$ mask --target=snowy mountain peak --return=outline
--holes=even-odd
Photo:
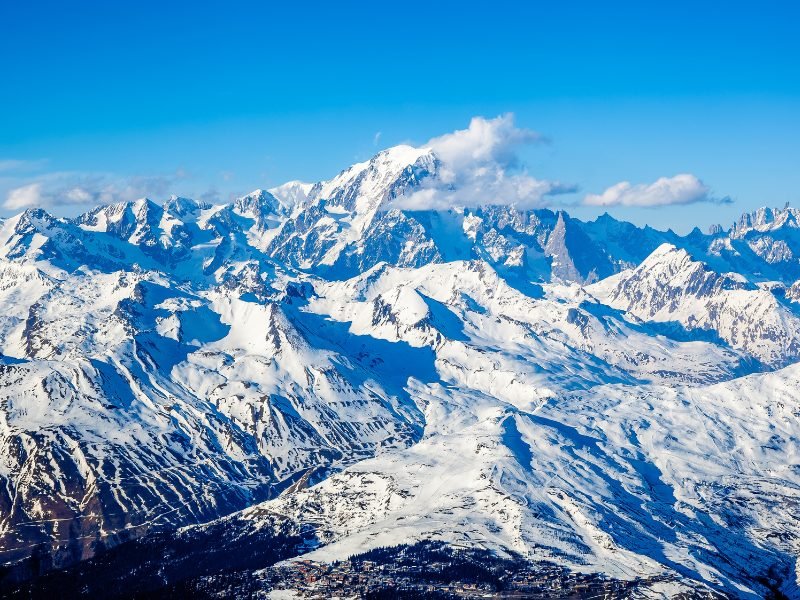
[[[641,269],[645,269],[650,265],[658,263],[662,264],[669,263],[681,265],[693,260],[686,250],[678,247],[671,243],[663,243],[651,253],[639,267]]]
[[[250,193],[236,199],[233,204],[234,210],[239,214],[253,218],[264,218],[270,214],[276,215],[282,213],[285,207],[273,194],[266,190],[258,189]]]
[[[762,233],[777,230],[785,227],[794,228],[798,228],[798,217],[800,217],[800,210],[791,207],[787,204],[784,208],[772,208],[764,206],[750,213],[744,213],[732,229],[732,235],[735,237],[742,237],[750,231],[757,231]]]
[[[199,201],[173,195],[163,205],[164,211],[179,219],[195,218],[200,211],[211,208],[211,204],[203,201]]]
[[[781,366],[797,360],[800,355],[800,316],[781,302],[769,288],[756,286],[739,273],[721,274],[710,270],[708,266],[692,259],[687,251],[665,243],[636,268],[621,273],[589,287],[590,291],[603,302],[654,323],[675,323],[696,335],[707,332],[768,365]]]
[[[296,207],[304,204],[307,200],[310,192],[315,184],[293,180],[268,190],[280,202],[283,207],[290,212]]]
[[[707,265],[694,259],[687,250],[666,242],[657,248],[636,268],[608,280],[613,281],[621,279],[644,281],[652,281],[654,285],[667,285],[688,294],[711,295],[720,290],[741,289],[755,290],[757,288],[738,273],[719,274],[710,270]]]
[[[404,145],[400,145],[381,151],[368,161],[353,165],[329,181],[316,184],[309,193],[310,198],[316,200],[326,200],[329,206],[340,207],[346,211],[362,214],[373,211],[383,202],[402,192],[403,188],[413,183],[413,167],[423,170],[433,170],[435,159],[432,150]]]
[[[417,162],[423,157],[429,157],[433,155],[433,149],[422,147],[417,147],[401,144],[379,152],[372,160],[377,162],[383,165],[403,168]]]

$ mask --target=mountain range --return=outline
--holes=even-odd
[[[625,581],[648,578],[644,596],[800,597],[800,210],[761,208],[734,223],[680,235],[616,220],[607,214],[587,222],[553,210],[494,205],[425,210],[405,208],[407,197],[443,184],[443,162],[432,149],[398,145],[317,184],[292,182],[217,205],[174,196],[162,204],[147,199],[98,207],[76,218],[57,217],[42,209],[30,209],[0,223],[0,553],[7,590],[48,572],[75,568],[129,544],[187,536],[204,549],[236,540],[289,536],[297,543],[274,559],[328,563],[377,549],[433,542]]]

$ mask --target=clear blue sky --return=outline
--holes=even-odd
[[[584,193],[598,193],[620,180],[642,183],[684,172],[696,174],[719,195],[733,198],[733,205],[697,204],[656,209],[615,208],[611,214],[662,228],[731,221],[741,211],[763,205],[800,204],[800,10],[794,2],[432,2],[424,3],[324,2],[40,2],[0,2],[0,201],[13,186],[57,179],[118,181],[155,177],[168,181],[163,191],[197,196],[211,189],[223,197],[291,179],[319,180],[390,145],[405,141],[421,143],[434,136],[466,126],[471,116],[515,112],[517,124],[544,133],[553,143],[525,149],[523,158],[532,175],[576,183]],[[586,207],[570,211],[586,218],[603,210]]]

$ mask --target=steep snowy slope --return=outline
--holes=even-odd
[[[536,561],[554,561],[578,571],[601,572],[620,578],[659,574],[671,575],[681,588],[696,583],[740,597],[759,597],[767,592],[758,578],[781,580],[787,594],[796,592],[796,557],[800,548],[797,504],[800,496],[798,428],[800,371],[792,366],[783,371],[705,387],[600,386],[588,393],[563,395],[530,412],[485,395],[441,386],[416,386],[411,393],[425,406],[426,434],[422,441],[409,449],[362,462],[311,488],[258,506],[243,513],[261,527],[272,527],[277,514],[314,528],[320,547],[305,558],[330,560],[375,547],[411,543],[420,539],[438,539],[454,544],[516,551]]]
[[[430,150],[403,146],[398,146],[379,153],[369,161],[351,166],[329,181],[317,183],[308,192],[305,200],[291,220],[287,221],[267,250],[272,256],[286,263],[303,268],[325,266],[335,271],[341,254],[356,251],[351,247],[358,242],[383,208],[395,198],[416,185],[436,169],[436,160]]]
[[[589,292],[608,305],[628,312],[644,320],[667,324],[676,324],[692,332],[711,332],[734,348],[740,349],[769,365],[780,366],[795,361],[800,353],[800,316],[791,306],[785,304],[766,286],[756,286],[737,273],[720,274],[712,271],[703,263],[693,260],[687,252],[670,245],[663,245],[634,270],[626,271],[588,288]]]
[[[297,181],[290,181],[267,191],[277,198],[287,212],[291,213],[296,208],[304,204],[307,200],[310,192],[314,184]]]
[[[350,332],[409,344],[415,346],[429,345],[437,352],[437,359],[455,372],[470,373],[470,380],[484,392],[501,395],[519,393],[520,402],[533,402],[550,395],[549,389],[567,386],[581,387],[612,381],[685,381],[708,382],[728,378],[742,370],[742,357],[707,342],[680,343],[641,329],[596,302],[579,287],[545,286],[529,290],[534,298],[510,286],[484,261],[432,264],[415,270],[380,266],[350,281],[317,285],[318,297],[312,298],[308,310],[330,315],[337,320],[350,322]]]
[[[205,521],[273,495],[301,477],[320,478],[326,469],[374,454],[382,448],[408,445],[420,436],[420,414],[405,398],[403,389],[385,382],[369,367],[369,353],[360,357],[342,356],[333,348],[311,346],[306,339],[310,327],[286,315],[283,306],[291,306],[294,288],[277,292],[271,300],[256,302],[229,296],[225,291],[194,293],[157,274],[144,272],[60,272],[61,279],[49,278],[29,266],[10,263],[4,267],[3,294],[11,301],[26,294],[27,315],[9,313],[4,324],[0,386],[2,512],[0,549],[5,560],[28,554],[37,543],[53,543],[57,563],[89,555],[98,544],[108,544],[151,528]]]

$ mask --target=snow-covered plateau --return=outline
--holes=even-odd
[[[60,218],[33,208],[0,223],[0,561],[7,566],[45,553],[55,569],[152,532],[293,531],[304,535],[303,558],[328,563],[377,548],[437,541],[623,580],[662,577],[646,594],[657,598],[705,592],[747,598],[800,596],[800,210],[762,208],[729,227],[682,235],[634,226],[605,215],[586,223],[560,211],[495,206],[409,211],[400,200],[439,181],[443,163],[432,149],[398,145],[319,184],[293,182],[218,206],[179,197],[102,206],[76,218]]]

